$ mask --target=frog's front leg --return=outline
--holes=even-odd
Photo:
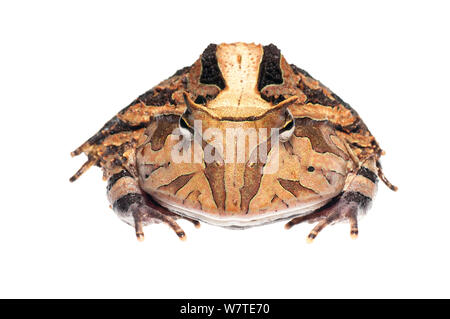
[[[150,224],[163,222],[173,229],[179,238],[183,240],[187,237],[180,226],[176,223],[175,218],[179,217],[158,204],[142,191],[139,185],[137,178],[133,177],[127,170],[124,170],[112,175],[108,180],[107,190],[108,198],[115,213],[125,222],[130,225],[135,227],[137,240],[144,240],[143,226]],[[196,227],[200,226],[197,221],[190,220]]]
[[[358,234],[358,215],[367,211],[376,193],[378,177],[378,170],[375,159],[369,159],[358,169],[356,173],[352,173],[347,176],[345,185],[343,191],[326,205],[309,214],[295,218],[288,222],[285,226],[286,229],[290,229],[293,226],[306,221],[310,223],[319,221],[309,234],[307,238],[307,242],[312,242],[316,237],[320,231],[328,225],[333,224],[339,221],[343,221],[348,220],[350,224],[350,234],[352,238],[356,238]]]

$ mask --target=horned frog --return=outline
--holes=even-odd
[[[134,227],[138,240],[144,239],[143,225],[162,222],[168,224],[182,240],[187,236],[175,220],[179,218],[187,219],[198,226],[200,221],[219,226],[234,228],[244,228],[289,219],[285,229],[305,221],[318,222],[307,238],[311,242],[325,226],[340,221],[349,221],[351,237],[358,235],[357,217],[368,209],[376,192],[378,177],[392,190],[397,190],[383,175],[379,159],[383,152],[357,113],[345,102],[305,71],[286,61],[277,47],[272,44],[265,46],[242,43],[208,45],[194,65],[182,69],[139,97],[110,120],[93,136],[73,152],[72,157],[84,153],[89,159],[70,180],[74,181],[92,165],[101,166],[107,185],[107,195],[114,211],[123,221]]]

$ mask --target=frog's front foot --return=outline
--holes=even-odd
[[[139,241],[143,241],[144,237],[143,226],[149,224],[158,223],[162,222],[168,225],[176,234],[181,240],[186,240],[186,235],[184,231],[178,224],[175,219],[168,215],[161,212],[161,207],[154,205],[146,203],[135,203],[129,207],[134,221],[136,236]]]
[[[366,210],[371,202],[370,198],[357,192],[344,192],[343,194],[333,200],[323,207],[307,215],[298,217],[293,219],[286,224],[284,228],[289,229],[293,226],[306,221],[310,223],[318,222],[309,234],[307,238],[307,242],[312,242],[318,234],[321,231],[328,225],[330,225],[340,221],[348,220],[350,224],[350,234],[352,238],[356,238],[358,235],[358,227],[357,218],[359,213]]]
[[[167,224],[177,235],[182,240],[186,240],[186,234],[174,219],[181,218],[186,219],[192,223],[198,228],[201,224],[197,221],[177,215],[160,205],[140,189],[137,178],[133,177],[128,171],[123,170],[109,177],[107,189],[109,199],[116,214],[123,220],[135,228],[137,239],[141,241],[144,239],[143,227],[148,224],[161,223]]]
[[[156,223],[164,223],[168,225],[176,234],[182,241],[186,240],[186,235],[184,231],[178,224],[175,220],[179,218],[184,219],[192,223],[196,228],[200,228],[200,222],[186,217],[177,215],[173,213],[165,208],[159,205],[149,198],[145,198],[147,199],[145,203],[136,203],[130,206],[131,213],[134,221],[136,236],[139,241],[143,241],[144,237],[143,226],[146,225]]]

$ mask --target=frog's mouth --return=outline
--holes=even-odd
[[[256,215],[248,215],[242,214],[234,215],[229,217],[210,214],[206,212],[188,208],[164,201],[158,198],[154,198],[160,205],[179,215],[217,226],[234,229],[243,229],[256,226],[260,226],[284,220],[306,215],[321,207],[327,203],[330,199],[324,201],[320,201],[312,204],[293,207],[281,210],[267,212]]]

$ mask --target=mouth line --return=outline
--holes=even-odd
[[[229,217],[218,216],[207,212],[190,209],[166,201],[159,198],[154,198],[160,205],[181,216],[190,218],[213,225],[227,228],[242,229],[256,226],[260,226],[276,222],[283,220],[306,215],[312,212],[323,205],[331,199],[329,199],[324,201],[323,199],[312,204],[289,208],[277,211],[271,211],[255,215],[248,216],[245,213],[235,214]]]

